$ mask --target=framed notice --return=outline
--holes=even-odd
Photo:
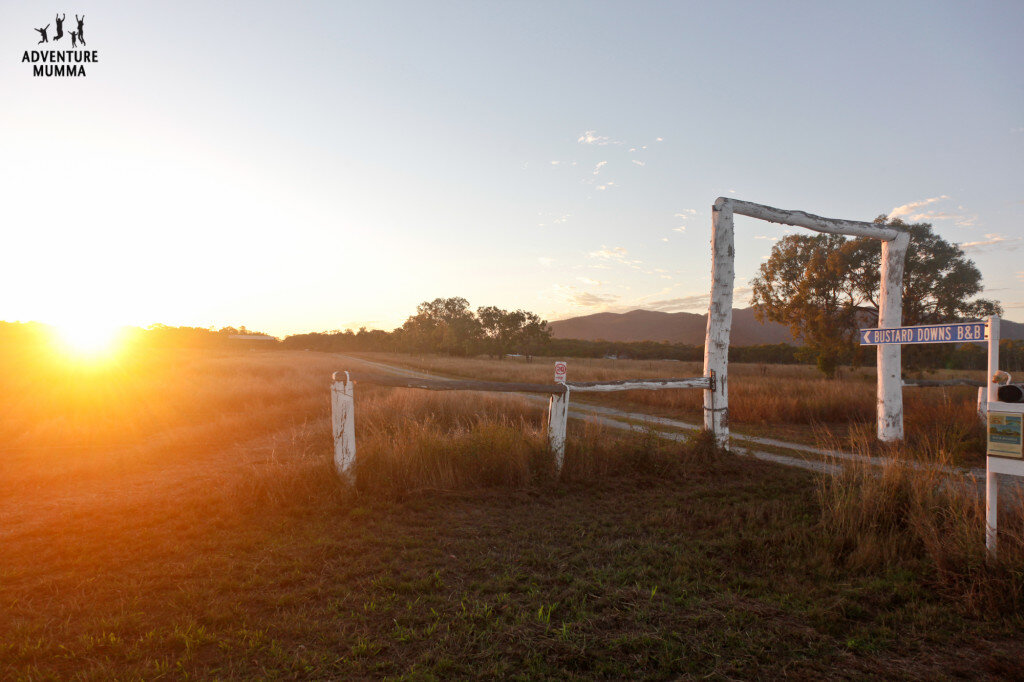
[[[1022,419],[1024,415],[1017,413],[990,411],[988,415],[987,430],[987,455],[992,456],[1022,458]]]

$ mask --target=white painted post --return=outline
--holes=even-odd
[[[733,206],[730,200],[719,198],[712,207],[712,280],[704,357],[704,376],[715,376],[713,388],[704,391],[704,427],[712,432],[720,446],[727,447],[729,439],[728,400],[728,355],[731,327],[735,272],[734,261],[735,250],[734,239]]]
[[[986,531],[985,538],[987,553],[994,559],[997,553],[997,522],[998,500],[998,474],[987,468],[986,473]]]
[[[549,401],[548,434],[549,447],[554,454],[556,473],[561,473],[564,460],[567,427],[569,396],[570,392],[567,388],[563,394],[551,394]]]
[[[901,365],[901,346],[897,344],[882,344],[877,347],[877,436],[880,441],[891,442],[903,439],[903,411]],[[905,258],[909,243],[909,232],[899,232],[894,239],[882,242],[882,251],[880,281],[881,285],[879,305],[879,328],[899,327],[902,323],[902,284]]]
[[[353,483],[356,449],[354,419],[354,392],[355,382],[350,380],[348,372],[344,372],[344,379],[340,376],[342,372],[336,372],[333,377],[332,390],[332,427],[335,446],[334,461],[336,472],[349,483]]]
[[[979,419],[983,422],[987,424],[988,402],[988,386],[986,385],[978,388],[977,410]]]
[[[986,456],[986,548],[991,558],[995,558],[997,553],[998,490],[998,474],[992,471],[990,457]],[[986,378],[986,390],[989,398],[997,394],[997,377],[999,370],[1000,317],[993,315],[988,318],[987,325],[988,355]],[[989,409],[986,403],[986,415]]]

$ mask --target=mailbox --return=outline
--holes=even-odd
[[[1024,402],[1024,384],[1007,384],[998,387],[997,396],[998,401],[1006,403],[1019,403]]]

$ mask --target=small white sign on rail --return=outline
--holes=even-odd
[[[554,367],[554,381],[557,383],[566,384],[567,364],[565,361],[556,361]]]

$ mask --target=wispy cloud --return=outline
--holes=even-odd
[[[673,231],[680,232],[682,232],[681,233],[686,231],[686,227],[684,226],[679,226],[674,228],[673,227]]]
[[[597,186],[596,189],[603,191],[609,188],[610,187],[614,186],[614,181],[608,181],[607,183],[600,185]]]
[[[553,288],[556,295],[573,305],[583,307],[593,308],[594,307],[603,307],[615,302],[620,298],[618,295],[606,294],[600,294],[593,292],[583,290],[574,285],[560,285],[556,284]]]
[[[601,286],[602,282],[585,276],[577,277],[577,280],[582,282],[585,284],[592,286]]]
[[[605,161],[601,161],[596,164],[596,165],[593,171],[593,175],[598,175],[603,167],[609,162]]]
[[[1019,280],[1024,281],[1024,271],[1018,271],[1017,270],[1016,275]]]
[[[645,309],[666,312],[705,311],[709,303],[709,294],[693,294],[685,296],[642,303]],[[741,300],[745,306],[747,297],[752,291],[751,287],[739,287],[734,290],[734,305],[737,298]]]
[[[661,142],[665,139],[661,137],[657,137],[656,140],[657,142]]]
[[[548,257],[540,257],[536,260],[542,265],[546,267],[550,267],[555,261],[555,259]]]
[[[940,195],[912,202],[893,208],[888,217],[891,219],[896,218],[902,218],[909,222],[927,222],[939,220],[951,220],[956,226],[970,227],[976,223],[978,216],[967,212],[961,204],[954,209],[932,208],[925,208],[940,202],[950,201],[949,195]]]
[[[634,159],[633,158],[632,163],[642,167],[643,166],[645,165],[645,162],[638,160]]]
[[[638,266],[642,261],[628,257],[628,252],[625,248],[620,246],[613,247],[601,246],[603,247],[599,250],[588,253],[589,257],[603,261],[609,261],[631,266]]]
[[[614,302],[621,297],[614,295],[601,295],[590,292],[576,292],[570,297],[570,301],[577,305],[585,307],[594,307],[606,305]]]
[[[592,130],[587,130],[577,138],[578,143],[592,145],[603,146],[611,144],[620,144],[620,142],[613,140],[609,136],[598,135],[596,131]]]
[[[755,235],[754,238],[760,240],[767,240],[774,241],[772,242],[778,241],[778,237],[774,237],[763,235]]]
[[[958,244],[964,252],[978,252],[987,250],[987,247],[999,245],[1001,251],[1014,251],[1019,247],[1019,242],[1024,241],[1024,238],[1019,237],[1013,238],[998,234],[986,234],[984,240],[969,242],[965,242]]]

